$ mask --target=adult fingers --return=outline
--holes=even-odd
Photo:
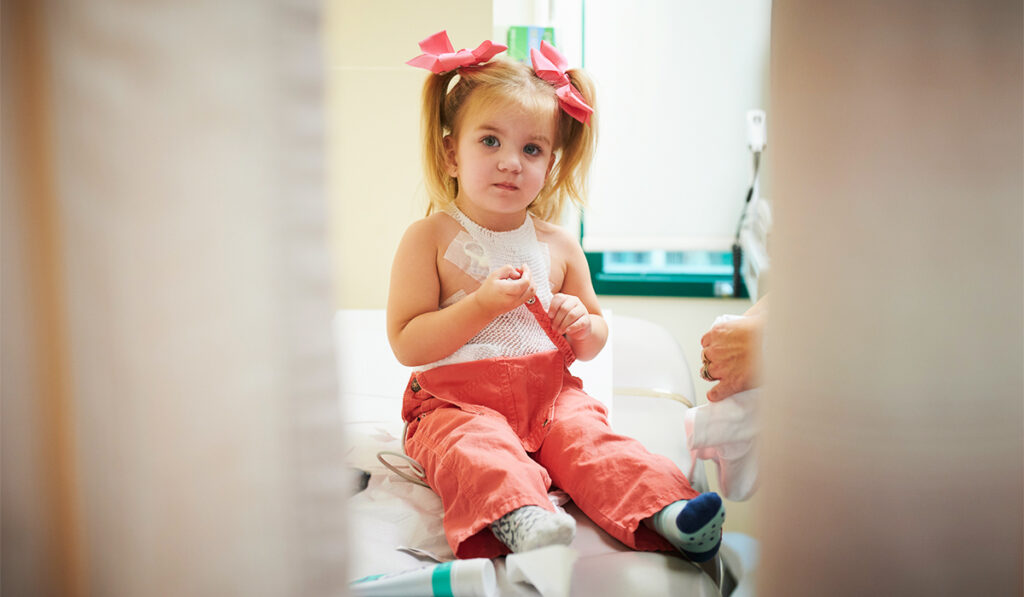
[[[725,375],[725,366],[721,363],[710,360],[705,361],[704,366],[710,377],[715,380],[719,380]]]
[[[736,393],[738,389],[734,385],[730,380],[721,380],[708,391],[707,395],[708,401],[715,402],[723,400]]]
[[[701,337],[701,345],[706,347],[714,343],[718,339],[722,332],[722,324],[720,323],[713,326]]]

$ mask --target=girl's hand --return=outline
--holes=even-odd
[[[511,310],[524,303],[537,292],[528,268],[525,264],[520,267],[504,266],[490,273],[479,288],[472,295],[487,314],[494,317]]]
[[[553,294],[548,313],[552,321],[552,325],[556,333],[560,335],[566,335],[575,340],[582,340],[591,334],[592,328],[592,322],[588,311],[580,299],[576,296],[560,293]]]

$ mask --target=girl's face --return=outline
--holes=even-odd
[[[458,179],[459,191],[455,201],[460,210],[481,226],[494,230],[511,230],[523,224],[527,208],[542,189],[555,160],[556,113],[539,117],[510,102],[484,105],[467,105],[456,137],[452,135],[444,138],[447,154],[448,174]]]

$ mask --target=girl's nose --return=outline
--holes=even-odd
[[[498,167],[500,171],[507,172],[518,173],[521,169],[522,165],[517,151],[505,151],[499,156]]]

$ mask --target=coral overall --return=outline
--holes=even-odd
[[[515,356],[502,356],[441,365],[413,373],[404,395],[402,414],[408,424],[405,451],[423,465],[429,485],[443,500],[445,537],[458,558],[495,557],[509,551],[489,530],[489,523],[526,504],[555,510],[547,495],[553,484],[566,492],[589,518],[622,543],[637,550],[674,550],[667,541],[640,523],[674,501],[699,495],[671,460],[648,452],[638,441],[612,432],[604,405],[584,392],[581,381],[567,371],[575,356],[564,337],[556,335],[540,300],[534,299],[525,307],[554,344],[554,349]],[[460,213],[454,215],[465,226],[471,226]]]

